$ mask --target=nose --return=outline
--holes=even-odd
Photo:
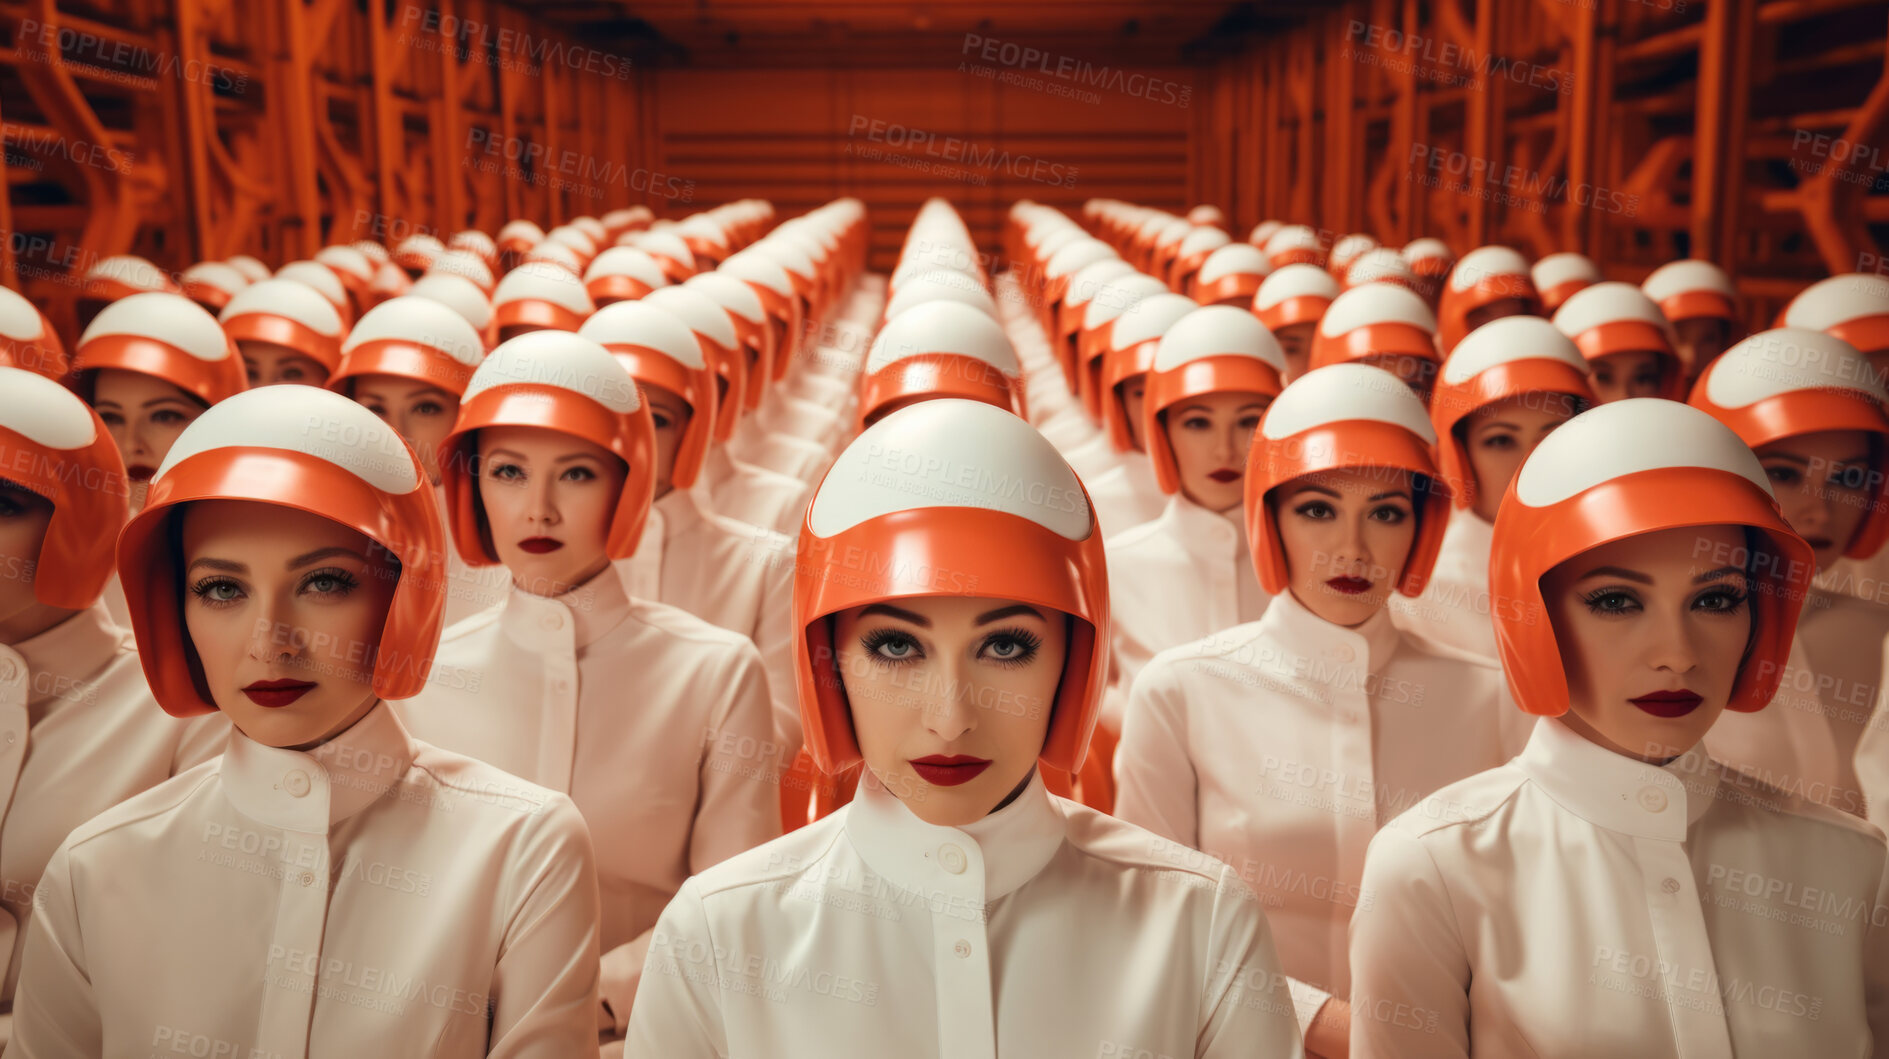
[[[301,652],[306,642],[306,633],[292,625],[286,612],[286,601],[278,604],[266,600],[252,628],[248,649],[251,659],[270,664],[293,661]]]
[[[940,666],[942,689],[927,696],[924,702],[926,730],[947,744],[961,738],[977,726],[977,709],[972,689],[967,682],[962,660],[947,659]]]
[[[546,525],[555,525],[559,520],[553,485],[546,477],[542,475],[528,485],[530,494],[527,506],[527,517],[531,522]]]
[[[1682,675],[1691,672],[1697,665],[1700,653],[1685,611],[1674,613],[1662,613],[1653,628],[1646,630],[1646,661],[1652,668]]]

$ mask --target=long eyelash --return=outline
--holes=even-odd
[[[921,656],[917,649],[904,658],[894,658],[880,654],[879,649],[892,642],[911,642],[916,649],[916,642],[907,634],[893,629],[877,629],[864,634],[861,639],[862,646],[877,663],[887,665],[904,665],[913,663]]]
[[[987,642],[1000,639],[1007,639],[1014,642],[1023,649],[1021,653],[1011,658],[994,658],[990,660],[996,664],[1008,666],[1020,666],[1026,664],[1034,658],[1043,640],[1033,631],[1019,627],[1000,630],[993,633],[987,638]]]
[[[324,568],[312,572],[303,579],[302,584],[305,587],[320,579],[332,579],[340,585],[335,594],[345,596],[358,586],[359,582],[348,571],[338,568]]]
[[[1737,591],[1729,589],[1717,589],[1712,590],[1728,597],[1728,605],[1722,608],[1718,612],[1728,614],[1735,613],[1742,609],[1749,598],[1749,591]]]
[[[214,599],[209,596],[210,591],[223,585],[237,585],[231,578],[218,576],[207,576],[190,586],[190,591],[203,606],[218,607],[230,605],[233,601]]]

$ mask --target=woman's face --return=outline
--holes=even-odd
[[[1045,740],[1065,661],[1068,618],[1061,612],[1000,599],[938,596],[906,599],[850,609],[833,618],[835,653],[860,748],[868,769],[921,819],[939,826],[962,826],[982,818],[1000,806],[1031,777]]]
[[[1730,325],[1728,321],[1715,317],[1695,317],[1674,321],[1673,325],[1679,351],[1687,364],[1693,378],[1700,376],[1713,361],[1729,347]]]
[[[1392,373],[1405,383],[1428,406],[1431,399],[1439,363],[1430,358],[1405,354],[1367,357],[1363,359],[1363,363]]]
[[[479,495],[495,554],[509,570],[515,587],[540,596],[560,596],[605,570],[610,562],[606,546],[608,531],[628,472],[622,460],[606,449],[571,435],[539,427],[505,426],[480,429],[477,440]]]
[[[150,481],[181,431],[206,410],[206,406],[184,390],[160,378],[141,372],[107,368],[99,370],[94,382],[92,404],[117,445],[131,482],[140,487]]]
[[[1118,385],[1126,415],[1126,427],[1133,450],[1145,453],[1144,425],[1141,417],[1144,413],[1147,377],[1145,373],[1133,375]]]
[[[439,448],[452,430],[459,407],[459,397],[444,389],[412,378],[383,374],[366,374],[353,378],[353,396],[356,401],[391,425],[415,451],[432,483],[440,481]]]
[[[1290,382],[1305,374],[1308,369],[1309,355],[1316,327],[1316,321],[1282,326],[1274,332],[1284,354],[1286,363],[1285,381]]]
[[[668,494],[671,490],[678,449],[692,419],[692,407],[680,395],[661,387],[643,384],[641,391],[650,408],[655,429],[656,450],[655,475],[655,496],[659,498]]]
[[[1552,431],[1578,412],[1576,400],[1563,394],[1535,392],[1507,398],[1479,408],[1459,425],[1475,482],[1473,510],[1487,522],[1493,523],[1503,496],[1517,470],[1537,445]]]
[[[1788,525],[1812,546],[1819,570],[1828,569],[1848,547],[1868,512],[1874,496],[1874,462],[1869,433],[1857,429],[1819,432],[1787,438],[1760,447],[1757,452]]]
[[[1630,398],[1659,397],[1662,377],[1661,355],[1650,350],[1615,354],[1596,358],[1590,362],[1589,382],[1600,405]]]
[[[42,631],[55,611],[39,602],[35,592],[36,570],[54,508],[50,500],[13,482],[0,479],[0,644],[16,644]]]
[[[1202,507],[1222,513],[1243,503],[1243,475],[1252,437],[1271,398],[1255,392],[1227,391],[1186,399],[1167,409],[1163,416],[1165,430],[1176,458],[1182,493]]]
[[[1268,504],[1284,549],[1290,591],[1301,604],[1318,616],[1339,626],[1352,627],[1367,621],[1384,607],[1400,578],[1417,532],[1415,502],[1409,473],[1376,467],[1310,474],[1283,483],[1268,493]]]
[[[1700,741],[1727,706],[1753,629],[1744,562],[1719,563],[1746,557],[1746,536],[1739,526],[1683,527],[1638,535],[1589,550],[1556,566],[1540,580],[1567,681],[1570,707],[1561,721],[1597,745],[1649,762],[1663,762],[1686,752]]]
[[[182,512],[183,605],[187,635],[199,659],[210,699],[246,737],[271,747],[306,748],[325,741],[354,724],[378,702],[371,682],[383,628],[399,577],[399,564],[362,534],[323,517],[279,505],[237,500],[206,500],[189,503]]]
[[[1469,310],[1465,315],[1466,332],[1472,332],[1491,321],[1511,316],[1526,315],[1529,307],[1522,299],[1510,297],[1497,299],[1475,308]]]
[[[316,359],[292,348],[267,342],[246,339],[237,342],[246,369],[247,383],[250,388],[279,384],[325,385],[329,375],[328,370]]]

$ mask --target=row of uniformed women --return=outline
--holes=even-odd
[[[1491,714],[1494,669],[1469,658],[1438,658],[1433,636],[1494,659],[1501,620],[1537,611],[1522,595],[1488,591],[1490,524],[1521,459],[1551,430],[1593,403],[1617,357],[1673,363],[1653,373],[1662,386],[1678,378],[1675,343],[1658,304],[1621,284],[1559,288],[1555,321],[1490,316],[1536,305],[1525,262],[1495,247],[1466,257],[1444,291],[1445,315],[1461,317],[1428,417],[1419,404],[1440,358],[1427,305],[1394,284],[1414,269],[1366,278],[1332,260],[1346,292],[1294,249],[1267,280],[1221,289],[1217,259],[1255,257],[1251,247],[1182,238],[1120,240],[1156,276],[1145,276],[1054,212],[1018,207],[1010,236],[1045,281],[1041,330],[1021,312],[1012,320],[1026,363],[1102,362],[1102,368],[1064,374],[1073,386],[1031,396],[1049,434],[1079,419],[1086,386],[1116,438],[1131,437],[1109,418],[1139,424],[1157,483],[1178,494],[1159,517],[1109,538],[1119,668],[1132,688],[1116,770],[1118,815],[1228,860],[1269,902],[1309,1048],[1341,1054],[1345,1025],[1376,1014],[1342,1010],[1348,987],[1345,928],[1362,896],[1363,851],[1376,829],[1441,786],[1504,761],[1527,733],[1512,707]],[[1694,402],[1731,425],[1762,460],[1820,563],[1876,551],[1881,513],[1882,372],[1836,336],[1789,328],[1749,339],[1695,387]],[[1878,687],[1885,621],[1852,602],[1820,592],[1813,599],[1773,710],[1726,720],[1709,745],[1778,790],[1862,812],[1864,800],[1837,762],[1868,761],[1862,710],[1821,710],[1790,689]],[[1287,301],[1254,293],[1281,278],[1335,295],[1326,305],[1294,306],[1317,326],[1313,366],[1362,361],[1392,367],[1407,384],[1342,394],[1342,371],[1317,370],[1267,409],[1289,367],[1266,329],[1250,324]],[[1817,309],[1834,331],[1862,339],[1889,320],[1889,296],[1838,280],[1850,301]],[[1675,319],[1730,319],[1729,282],[1722,293],[1667,292]],[[1272,605],[1251,625],[1232,619],[1236,588],[1250,578],[1246,541]],[[1215,462],[1196,460],[1195,481],[1170,469],[1190,427],[1213,431]],[[1150,281],[1159,275],[1205,301],[1255,299],[1252,310],[1193,307]],[[1709,273],[1681,262],[1649,280],[1649,290]],[[1402,635],[1380,611],[1394,585],[1411,601],[1397,616]],[[1061,442],[1072,463],[1099,455],[1078,433]],[[1334,418],[1371,418],[1370,431],[1325,425],[1323,408]],[[1808,673],[1807,653],[1842,671],[1835,679]],[[1091,204],[1097,233],[1110,234],[1109,204]],[[1386,467],[1425,485],[1423,496],[1386,478]],[[1442,536],[1441,580],[1424,587]],[[1053,359],[1044,335],[1074,334]],[[1526,707],[1525,676],[1510,672],[1509,686]],[[1796,745],[1842,748],[1808,760]],[[1357,481],[1338,469],[1357,462],[1372,468]],[[1071,330],[1067,305],[1091,305]],[[1237,470],[1263,410],[1266,425]],[[1828,300],[1828,280],[1800,301]],[[1444,535],[1450,492],[1460,507]],[[1303,475],[1303,497],[1280,483]]]
[[[214,429],[197,430],[199,445],[208,431],[225,462],[234,448],[244,453],[231,471],[240,482],[271,472],[279,490],[258,498],[291,503],[333,515],[326,489],[337,488],[331,465],[353,466],[352,476],[403,497],[404,517],[416,517],[403,471],[406,452],[427,479],[443,478],[446,496],[467,502],[451,508],[448,525],[458,532],[456,549],[403,539],[428,563],[456,550],[466,563],[510,562],[513,588],[484,622],[475,622],[452,641],[430,685],[425,683],[440,619],[408,630],[426,643],[380,683],[411,699],[425,687],[439,694],[413,701],[410,723],[429,735],[427,717],[442,718],[443,701],[457,711],[441,724],[442,744],[495,746],[487,755],[574,798],[598,829],[617,834],[598,869],[612,900],[605,906],[605,994],[585,1020],[620,1032],[643,960],[637,941],[684,874],[779,831],[774,773],[782,747],[798,745],[798,717],[776,719],[770,708],[755,649],[747,639],[650,599],[660,591],[779,622],[778,651],[785,651],[785,595],[765,596],[765,586],[785,577],[787,566],[772,532],[703,511],[692,496],[668,539],[651,540],[654,493],[683,494],[703,461],[719,400],[731,387],[715,385],[724,359],[741,369],[760,359],[757,351],[805,346],[808,363],[839,375],[826,389],[850,389],[844,374],[859,360],[826,334],[786,325],[788,300],[799,295],[780,272],[779,320],[768,318],[754,284],[735,282],[756,310],[740,315],[682,289],[609,308],[584,321],[594,336],[527,335],[482,362],[482,337],[437,303],[405,297],[376,306],[353,329],[331,383],[365,406],[346,418],[309,388],[266,388],[272,397],[235,404]],[[29,670],[16,683],[59,687],[21,698],[14,811],[8,816],[7,852],[34,854],[35,863],[7,864],[15,921],[24,923],[39,870],[66,831],[112,804],[220,750],[225,726],[167,724],[150,705],[123,637],[93,604],[86,621],[64,620],[99,594],[85,581],[68,590],[49,577],[37,583],[44,600],[20,601],[33,628],[7,641],[20,646]],[[101,579],[113,564],[108,560],[116,527],[125,520],[124,464],[113,453],[113,430],[52,382],[10,371],[5,429],[20,433],[7,465],[33,471],[8,514],[14,528],[38,536],[8,553],[26,561],[80,551],[67,564],[98,571]],[[73,357],[78,390],[95,394],[107,376],[182,391],[163,395],[195,419],[242,396],[240,377],[229,378],[240,354],[214,320],[181,298],[155,292],[124,298],[99,314]],[[385,668],[392,657],[369,639],[324,627],[313,633],[289,608],[255,620],[247,647],[251,661],[293,672],[264,676],[238,690],[256,706],[256,730],[244,730],[269,746],[308,746],[310,734],[285,707],[294,702],[331,702],[377,656]],[[819,301],[793,302],[795,318],[807,311],[825,313],[828,298],[839,299],[862,221],[857,206],[842,204],[802,222],[822,225],[832,245],[823,244],[813,268],[832,292]],[[316,872],[293,873],[284,881],[284,865],[312,869],[308,851],[252,831],[221,848],[261,857],[233,858],[215,853],[218,864],[239,872],[253,871],[284,885],[313,886]],[[383,568],[389,558],[409,560],[395,544],[378,538],[354,558],[381,563],[365,578],[363,569],[307,574],[307,584],[291,594],[327,603],[397,577]],[[74,731],[79,710],[58,714],[66,721],[40,730],[47,704],[95,694],[95,683],[118,692],[118,732],[94,721],[71,754],[55,740]],[[314,1048],[311,1027],[346,1023],[345,1010],[325,1008],[313,1021],[264,1019],[260,1041]],[[279,448],[264,439],[287,431],[316,468],[305,475],[279,466],[272,473],[250,448]],[[44,833],[19,811],[23,803],[51,809],[62,788],[96,770],[113,777],[42,820]],[[396,753],[393,744],[406,736],[352,723],[369,707],[334,728],[374,741],[381,771],[412,756]],[[312,975],[322,963],[321,914],[284,937]],[[622,724],[668,726],[621,742],[611,733],[577,742],[577,694],[596,699],[584,714],[586,734]],[[464,438],[399,414],[425,400],[457,413]],[[831,333],[850,336],[877,311],[869,291],[845,302]],[[374,862],[375,885],[394,877],[405,893],[430,891],[411,858],[403,873],[394,862]],[[496,643],[476,658],[474,641],[496,629],[557,643],[521,652],[516,636],[494,636]],[[392,512],[373,503],[349,516],[385,537]],[[168,583],[172,566],[155,575],[159,624],[177,609]],[[526,450],[501,460],[476,452],[474,438],[499,439]],[[170,452],[179,436],[167,437],[147,477],[179,463],[190,451]],[[454,581],[432,570],[422,597],[444,601]],[[123,1009],[128,1017],[170,1010],[163,996]],[[279,780],[273,787],[301,800],[312,790],[304,780]],[[203,587],[210,603],[252,586],[237,583]],[[375,794],[394,776],[339,781]],[[598,577],[642,541],[636,566]],[[546,791],[514,779],[481,780],[482,787]],[[783,354],[778,365],[760,361],[757,373],[782,372],[798,361]],[[173,642],[157,653],[168,665],[186,665]],[[67,459],[81,434],[92,464]],[[208,701],[200,683],[196,701],[164,704],[176,713]],[[732,412],[743,395],[741,374],[722,408]],[[134,626],[138,593],[151,585],[126,589]],[[231,1005],[239,1026],[255,1013],[243,1004]],[[622,587],[627,582],[645,597],[633,603]],[[588,867],[569,877],[591,886]],[[546,620],[561,613],[561,638]],[[542,714],[518,706],[543,699]],[[497,695],[514,695],[499,712]],[[288,341],[299,337],[291,328],[278,332]],[[232,533],[254,512],[231,521]],[[69,484],[58,496],[47,483]]]

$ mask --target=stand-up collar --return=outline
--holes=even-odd
[[[1535,725],[1528,743],[1515,762],[1561,807],[1599,827],[1649,839],[1683,842],[1690,824],[1701,818],[1716,796],[1721,767],[1708,756],[1702,743],[1662,766],[1650,764],[1597,745],[1558,720],[1545,719]]]
[[[237,810],[272,827],[321,835],[376,801],[403,776],[414,759],[414,745],[395,713],[385,702],[378,702],[360,721],[322,745],[308,751],[269,747],[234,731],[220,769],[224,787]]]
[[[1066,822],[1046,789],[1039,773],[1033,775],[1026,789],[1005,808],[960,828],[937,826],[922,821],[899,799],[878,783],[868,768],[848,812],[846,828],[853,845],[875,874],[902,888],[932,899],[934,895],[988,901],[1004,896],[1030,880],[1045,867],[1066,838]]]

